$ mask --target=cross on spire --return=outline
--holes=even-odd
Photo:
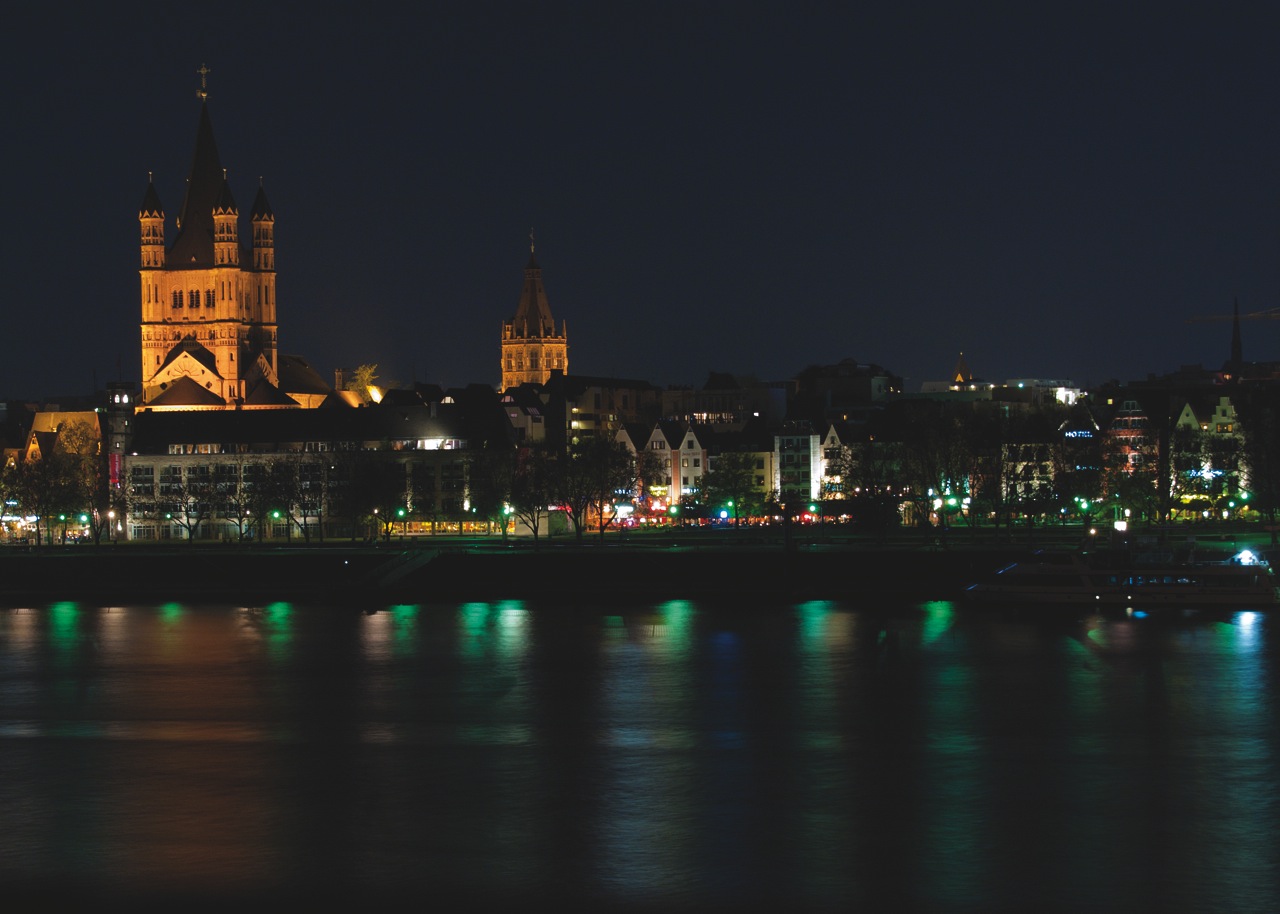
[[[535,240],[534,231],[531,227],[529,236],[530,240],[530,247],[531,255],[535,253]]]
[[[201,83],[200,87],[197,91],[197,98],[203,101],[207,100],[208,93],[207,90],[207,74],[211,72],[207,66],[203,64],[196,72],[201,76]]]

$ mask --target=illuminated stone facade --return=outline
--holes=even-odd
[[[501,346],[501,389],[505,391],[524,383],[545,384],[553,370],[563,374],[568,371],[567,342],[567,329],[563,320],[557,334],[542,280],[542,272],[534,256],[531,244],[531,257],[525,269],[525,280],[517,310],[512,320],[503,323]]]
[[[260,186],[249,213],[250,238],[241,238],[240,216],[217,151],[203,88],[195,154],[172,243],[166,245],[165,213],[153,183],[149,183],[139,213],[142,407],[154,409],[219,409],[253,407],[297,407],[279,390],[274,247],[274,214]]]

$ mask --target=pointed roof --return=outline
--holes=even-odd
[[[229,214],[238,215],[238,210],[224,173],[222,182],[214,208],[214,212],[220,214]]]
[[[299,406],[298,402],[294,400],[269,381],[261,378],[246,395],[243,402],[246,407],[286,407],[295,408]]]
[[[525,279],[519,303],[512,322],[517,334],[529,337],[554,336],[554,323],[542,280],[542,272],[533,253],[531,244],[531,254],[529,262],[524,271]]]
[[[223,398],[205,388],[188,376],[183,376],[171,384],[161,393],[150,400],[146,406],[155,408],[208,407],[224,407],[226,403]]]
[[[254,221],[274,221],[274,214],[269,203],[262,185],[261,181],[251,209],[250,218]]]
[[[166,355],[158,372],[169,365],[184,353],[188,353],[204,367],[216,376],[222,377],[217,368],[216,356],[206,347],[195,339],[193,335],[187,334],[179,343],[172,347]]]
[[[1238,369],[1243,363],[1239,310],[1238,305],[1238,298],[1233,301],[1233,327],[1231,345],[1230,367]]]
[[[972,380],[973,376],[966,363],[962,352],[961,352],[952,375],[952,382],[958,384],[962,384]]]
[[[213,212],[225,185],[225,173],[221,164],[206,103],[202,103],[193,159],[186,190],[178,219],[178,234],[166,257],[166,265],[171,268],[210,267],[214,265],[214,239]]]
[[[151,217],[164,218],[164,211],[152,178],[149,174],[148,186],[139,211],[139,218]]]
[[[279,357],[279,374],[280,388],[287,393],[312,394],[326,395],[333,392],[333,388],[302,356],[282,354]]]
[[[647,445],[651,438],[652,427],[642,423],[634,422],[624,422],[615,435],[615,439],[620,441],[625,438],[631,449],[636,451],[643,450]]]

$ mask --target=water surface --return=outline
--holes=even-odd
[[[19,898],[263,904],[292,899],[467,900],[474,906],[506,907],[535,900],[642,909],[762,908],[923,911],[1274,911],[1280,898],[1280,769],[1277,765],[1276,617],[1257,613],[1146,618],[975,612],[948,604],[894,605],[818,602],[761,607],[676,601],[620,605],[606,599],[568,604],[509,602],[389,606],[375,614],[304,605],[103,607],[68,603],[5,611],[0,617],[0,888]]]

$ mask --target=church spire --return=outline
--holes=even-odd
[[[148,184],[139,212],[141,253],[141,269],[163,269],[165,259],[164,238],[164,229],[165,213],[154,184],[153,175],[149,171]]]
[[[222,197],[225,181],[225,171],[221,163],[206,102],[202,99],[194,154],[185,192],[177,222],[178,232],[169,255],[170,266],[202,268],[213,266],[215,262],[213,214]]]
[[[1243,362],[1238,298],[1233,301],[1233,326],[1231,346],[1231,368],[1232,372],[1238,372]]]

